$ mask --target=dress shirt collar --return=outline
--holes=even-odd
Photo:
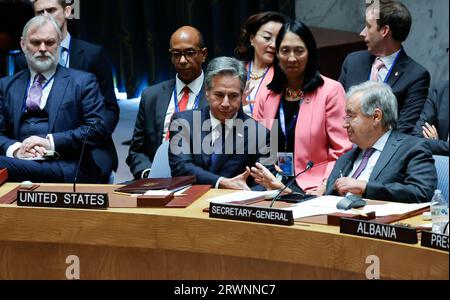
[[[212,130],[213,130],[218,127],[221,123],[217,118],[216,119],[210,110],[210,112],[211,126]],[[238,114],[239,113],[236,113],[233,118],[231,122],[230,121],[226,122],[225,121],[226,131],[228,131],[232,128],[234,121],[236,118]]]
[[[45,84],[56,72],[56,68],[52,68],[51,70],[41,73],[45,78],[45,81],[42,83]],[[31,69],[30,70],[30,83],[33,84],[36,76],[38,73]]]
[[[392,132],[392,130],[389,130],[382,136],[378,139],[372,147],[373,148],[380,152],[382,152],[383,151],[386,144]]]
[[[193,81],[187,85],[192,93],[193,93],[197,96],[200,92],[202,88],[204,81],[204,74],[202,70],[202,74]],[[179,95],[184,92],[183,91],[183,90],[186,85],[184,82],[179,79],[178,74],[176,77],[176,81],[177,95]]]
[[[70,33],[67,33],[66,37],[61,41],[60,47],[61,47],[68,50],[70,49],[71,37]]]
[[[401,50],[401,49],[396,52],[388,56],[382,57],[378,57],[384,64],[386,68],[386,69],[390,70],[392,66],[394,63],[395,59]]]

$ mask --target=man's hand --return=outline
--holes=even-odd
[[[249,190],[251,190],[248,186],[246,182],[248,177],[250,176],[250,171],[248,167],[247,166],[247,170],[243,173],[233,178],[222,178],[220,181],[219,187],[222,189],[243,190],[251,191]]]
[[[42,157],[47,151],[51,149],[50,141],[47,139],[35,136],[31,136],[23,141],[21,146],[19,150],[15,152],[19,155],[17,157],[18,159],[20,155],[27,155],[29,154],[34,155],[30,157]],[[29,157],[31,156],[26,156]]]
[[[437,130],[435,126],[427,123],[425,123],[425,126],[422,126],[423,130],[423,136],[427,139],[438,140],[439,138]]]
[[[284,187],[283,183],[277,180],[275,176],[265,167],[261,164],[260,163],[256,163],[255,167],[253,167],[249,170],[252,177],[254,178],[255,182],[263,186],[268,190],[272,190],[283,189]]]
[[[336,180],[335,184],[335,188],[341,196],[343,196],[348,193],[350,193],[356,195],[362,196],[366,190],[367,182],[347,177],[343,177]]]

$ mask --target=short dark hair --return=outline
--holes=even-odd
[[[402,42],[406,40],[408,36],[411,29],[412,22],[412,18],[410,13],[406,6],[400,2],[389,0],[380,0],[379,3],[380,9],[379,18],[377,19],[378,29],[386,25],[390,27],[392,34],[394,40]],[[368,8],[377,8],[373,4]]]
[[[291,32],[299,36],[305,44],[308,52],[308,58],[307,65],[305,69],[303,92],[308,92],[313,91],[324,84],[324,81],[319,72],[317,46],[315,40],[309,28],[303,23],[299,21],[292,21],[283,26],[278,35],[276,42],[276,51],[279,53],[281,43],[288,32]],[[272,82],[268,85],[268,89],[278,94],[282,93],[287,82],[287,78],[279,66],[279,61],[277,56],[276,56],[273,63],[274,69],[274,76]]]
[[[272,21],[284,24],[286,23],[288,18],[283,14],[278,12],[272,11],[267,11],[250,16],[246,21],[240,33],[240,37],[237,46],[234,51],[236,58],[243,61],[248,62],[254,59],[254,49],[251,45],[250,41],[250,37],[256,35],[256,34],[262,26]]]
[[[68,0],[66,3],[66,0],[57,0],[57,1],[61,7],[65,8],[66,7],[72,5],[73,0]],[[40,0],[38,0],[30,0],[30,1],[34,8],[35,1],[36,2]]]

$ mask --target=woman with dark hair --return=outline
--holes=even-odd
[[[331,172],[337,159],[352,147],[347,134],[342,125],[345,114],[345,92],[340,83],[319,74],[316,42],[311,32],[305,24],[297,21],[293,21],[284,25],[280,31],[276,41],[276,49],[277,55],[274,61],[274,77],[268,88],[270,92],[257,100],[258,106],[256,118],[267,127],[278,132],[278,170],[288,179],[306,168],[309,161],[314,162],[314,167],[297,178],[297,190],[313,191],[323,184]],[[257,182],[264,185],[269,189],[276,189],[283,188],[284,184],[278,180],[260,164],[251,170]],[[293,161],[289,164],[281,163],[281,161]],[[294,158],[289,160],[285,158]]]
[[[280,29],[286,21],[286,17],[281,13],[269,11],[253,15],[248,18],[241,32],[239,43],[235,50],[235,56],[240,60],[245,62],[248,74],[248,86],[246,92],[246,98],[243,102],[243,106],[244,112],[251,116],[256,115],[255,107],[257,107],[255,100],[258,95],[264,95],[268,93],[267,86],[271,81],[273,77],[273,69],[271,66],[276,55],[275,48],[275,39]]]

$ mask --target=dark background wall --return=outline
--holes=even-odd
[[[241,25],[249,15],[262,11],[269,10],[281,11],[292,18],[295,18],[295,0],[150,0],[80,0],[80,20],[69,20],[69,30],[72,35],[91,42],[102,45],[106,48],[112,60],[119,90],[128,92],[129,98],[138,96],[143,87],[166,79],[174,75],[168,53],[170,36],[179,26],[190,25],[197,27],[203,34],[210,58],[222,55],[232,56],[238,38]],[[16,1],[0,0],[0,76],[6,76],[6,56],[9,50],[19,49],[19,42],[22,28],[27,20],[32,16],[31,8],[27,1]]]

